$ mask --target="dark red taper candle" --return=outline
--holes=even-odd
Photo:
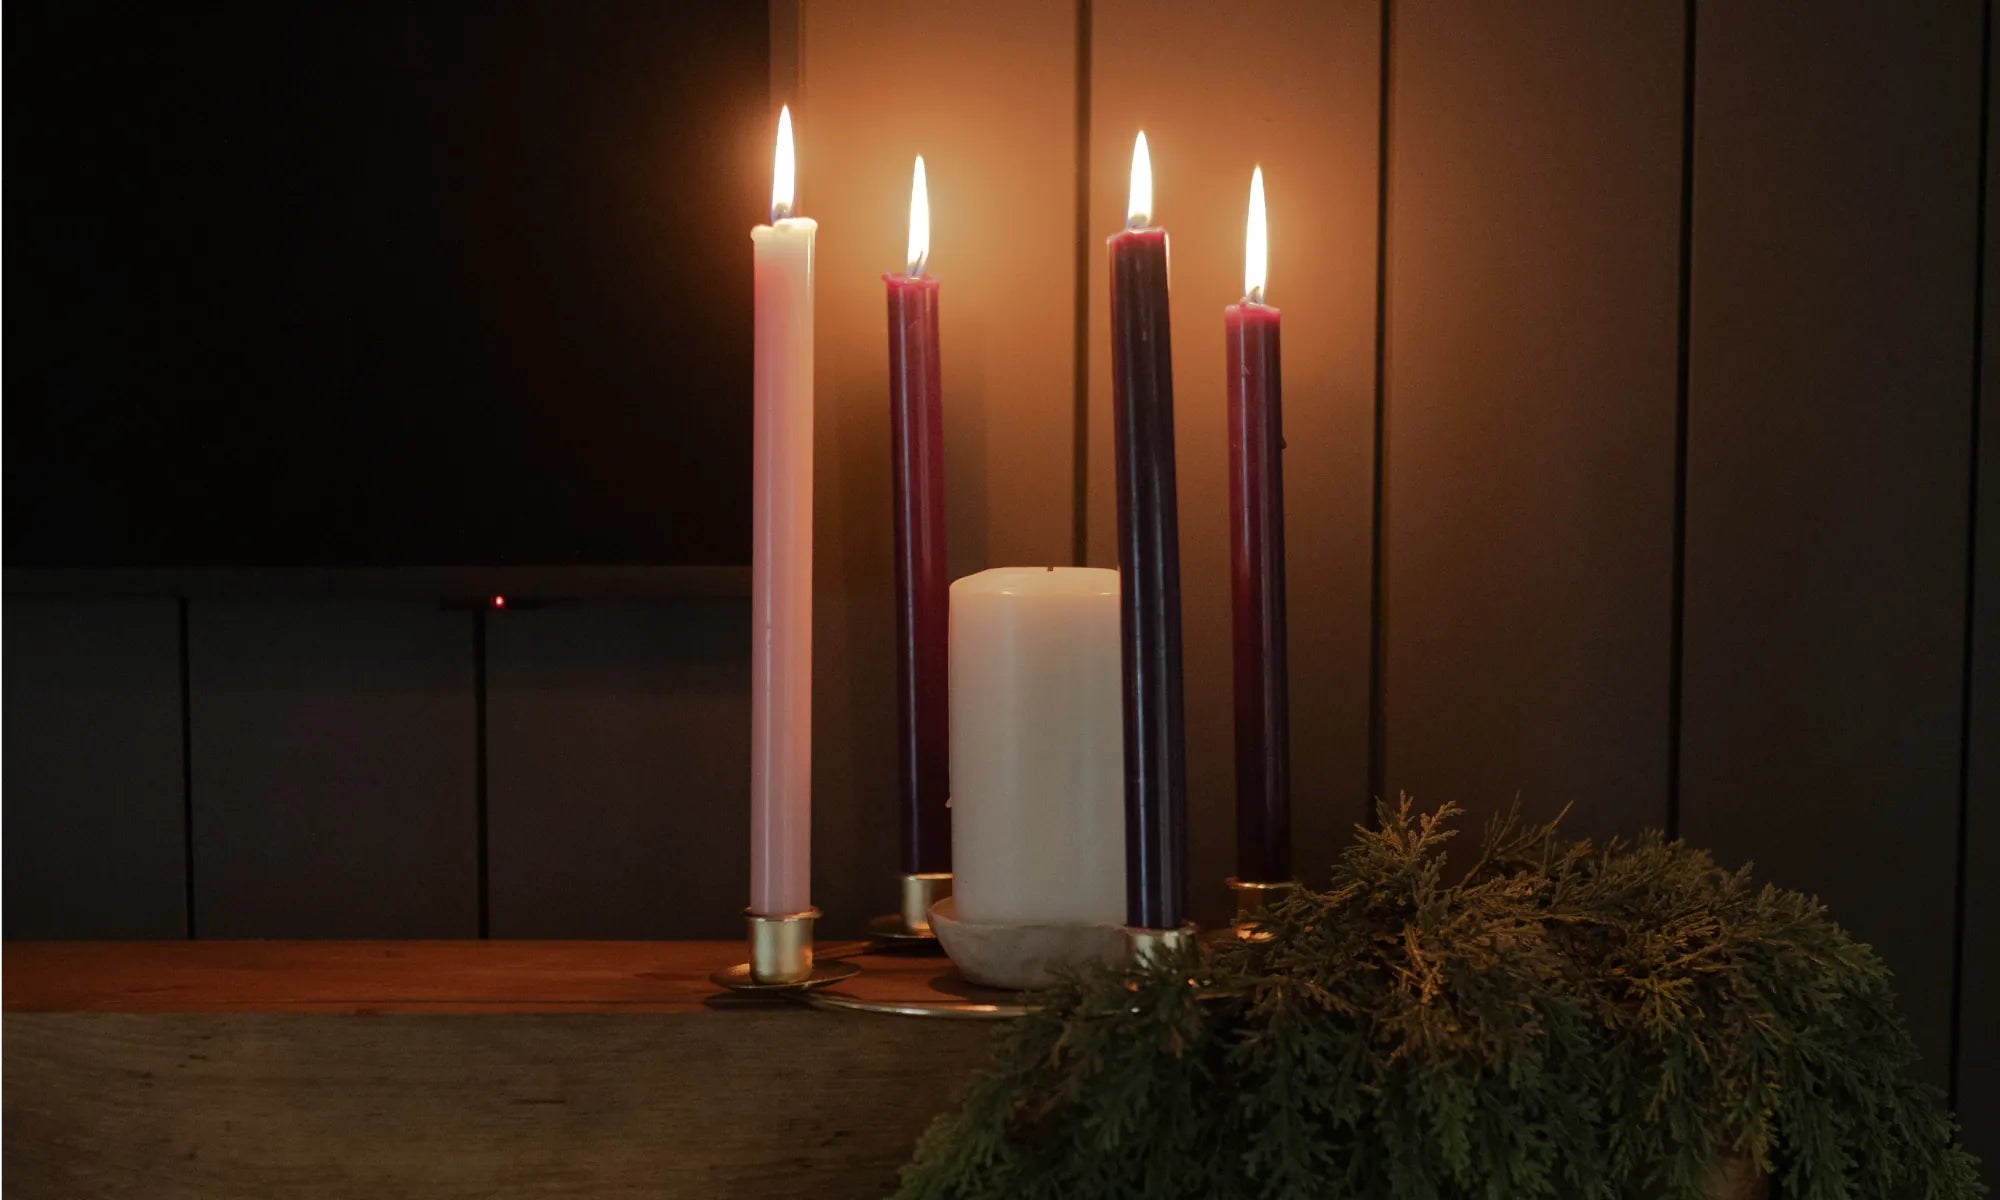
[[[1186,920],[1188,899],[1181,629],[1167,239],[1165,230],[1147,227],[1151,187],[1142,134],[1135,150],[1132,227],[1110,238],[1112,361],[1117,498],[1117,537],[1120,573],[1128,925],[1148,929],[1178,929]],[[1139,179],[1144,170],[1143,202]]]
[[[901,870],[907,874],[943,873],[952,870],[948,801],[948,613],[937,280],[927,275],[887,274],[894,541],[894,584],[897,627],[897,708],[901,805]]]
[[[1231,512],[1231,582],[1233,619],[1237,841],[1236,878],[1245,882],[1278,883],[1291,881],[1289,737],[1280,364],[1280,318],[1278,310],[1248,299],[1225,310],[1226,342],[1228,465]]]

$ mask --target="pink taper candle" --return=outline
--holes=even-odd
[[[816,222],[792,216],[794,156],[788,108],[780,116],[773,189],[772,224],[753,229],[755,320],[753,474],[752,623],[751,912],[764,916],[790,916],[810,909],[813,427],[813,258]]]

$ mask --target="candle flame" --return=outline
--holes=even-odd
[[[914,277],[922,275],[927,261],[930,237],[930,217],[927,195],[927,181],[924,160],[920,154],[915,158],[910,206],[908,253],[908,275]]]
[[[1245,297],[1249,303],[1262,303],[1267,278],[1268,262],[1268,238],[1265,193],[1261,167],[1253,168],[1246,228]]]
[[[791,217],[795,191],[795,158],[792,124],[788,105],[781,108],[776,139],[771,214],[772,223]]]
[[[1152,212],[1152,173],[1146,136],[1141,130],[1136,137],[1132,160],[1128,205],[1127,228],[1136,229],[1145,228],[1149,225]]]

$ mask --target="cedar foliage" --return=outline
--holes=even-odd
[[[1555,826],[1497,820],[1468,867],[1446,861],[1454,806],[1419,815],[1404,798],[1341,857],[1327,891],[1297,890],[1262,914],[1269,940],[1219,940],[1149,968],[1082,973],[1051,989],[1042,1012],[1012,1024],[959,1110],[937,1120],[902,1173],[900,1197],[959,1200],[1094,1197],[1317,1197],[1413,1200],[1522,1200],[1535,1197],[1702,1198],[1714,1163],[1732,1153],[1748,1156],[1792,1200],[1974,1197],[1984,1192],[1937,1096],[1908,1075],[1916,1056],[1881,959],[1838,927],[1815,900],[1718,868],[1707,854],[1650,834],[1634,845],[1559,840]]]

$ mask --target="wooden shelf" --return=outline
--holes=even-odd
[[[786,1001],[718,992],[706,976],[743,955],[737,942],[435,942],[10,943],[4,948],[5,1170],[11,1196],[163,1196],[881,1196],[924,1128],[983,1060],[994,1023],[824,1012]],[[955,984],[944,959],[858,954],[860,946],[822,946],[825,955],[853,955],[864,970],[842,991],[882,1001],[933,996]]]
[[[4,949],[4,1005],[7,1012],[165,1013],[490,1013],[621,1012],[684,1013],[733,1007],[791,1005],[784,1001],[721,991],[708,980],[712,970],[743,960],[744,946],[735,941],[433,941],[9,942]],[[863,954],[859,942],[821,944],[821,958],[850,958],[865,965],[864,973],[841,985],[843,991],[872,999],[895,999],[929,991],[952,978],[950,964],[942,958]]]

